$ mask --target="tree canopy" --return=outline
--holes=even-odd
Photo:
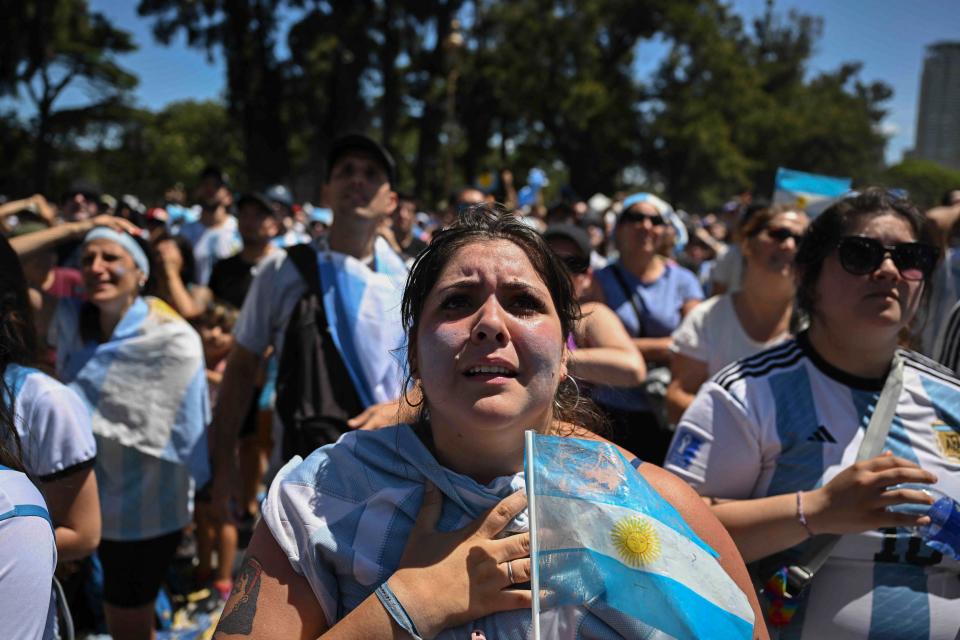
[[[709,207],[746,188],[769,194],[777,166],[864,179],[882,177],[885,137],[879,130],[891,88],[864,79],[856,60],[815,75],[807,68],[822,31],[822,19],[793,12],[783,15],[772,11],[748,25],[721,0],[410,0],[325,0],[140,0],[137,10],[163,45],[182,35],[189,45],[225,61],[224,103],[176,103],[153,113],[129,107],[129,92],[137,79],[116,60],[136,46],[129,35],[111,25],[108,17],[91,12],[85,0],[47,0],[18,4],[5,21],[6,40],[0,38],[0,92],[34,95],[37,115],[27,122],[12,113],[0,114],[0,138],[15,150],[7,165],[20,173],[32,162],[35,184],[45,188],[50,171],[59,182],[72,173],[98,177],[112,189],[158,198],[169,181],[192,182],[205,161],[224,165],[252,189],[284,181],[305,199],[319,196],[327,147],[338,133],[360,129],[382,139],[399,157],[399,188],[432,203],[488,171],[509,168],[520,177],[536,165],[583,197],[643,185],[688,208]],[[88,107],[59,111],[53,106],[65,82],[84,82],[98,90]],[[664,43],[668,51],[649,78],[638,74],[652,42]]]

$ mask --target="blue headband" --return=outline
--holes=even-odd
[[[116,231],[109,227],[99,226],[87,233],[83,241],[83,246],[93,240],[100,239],[108,240],[119,244],[132,258],[135,264],[142,273],[148,278],[150,273],[149,261],[145,253],[131,235]]]

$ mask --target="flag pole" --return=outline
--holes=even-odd
[[[538,535],[538,524],[536,520],[536,498],[534,486],[534,446],[536,431],[528,429],[525,433],[525,481],[528,504],[528,515],[530,542],[532,606],[532,618],[533,640],[541,640],[540,627],[540,584],[539,569],[537,560],[539,548]]]

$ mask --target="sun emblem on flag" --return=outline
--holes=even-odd
[[[629,516],[621,519],[615,524],[611,533],[612,541],[622,560],[631,566],[638,567],[651,563],[660,556],[661,548],[660,539],[654,526],[647,520],[638,516]]]

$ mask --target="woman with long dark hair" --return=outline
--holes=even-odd
[[[353,431],[302,460],[296,457],[282,469],[272,485],[243,566],[216,632],[224,636],[383,639],[403,637],[477,638],[476,630],[490,639],[531,638],[531,556],[524,474],[524,434],[529,429],[560,443],[589,441],[623,462],[630,478],[649,483],[655,495],[671,503],[690,527],[721,555],[711,583],[738,604],[726,620],[737,618],[742,635],[765,637],[762,626],[754,627],[750,601],[740,591],[750,587],[734,548],[703,502],[674,477],[599,439],[586,429],[597,416],[568,379],[566,339],[580,314],[567,270],[538,233],[509,214],[478,204],[436,235],[411,268],[402,303],[410,375],[423,391],[418,420],[373,431]],[[552,638],[620,638],[637,629],[592,601],[557,608],[577,619],[566,635],[548,635]],[[601,492],[603,481],[589,474],[596,468],[572,460],[567,463]],[[706,568],[704,553],[684,556],[683,565]],[[668,602],[661,591],[644,602]],[[634,586],[637,600],[650,595]]]
[[[25,471],[37,482],[45,498],[56,526],[57,546],[60,560],[76,560],[89,555],[98,546],[100,535],[100,518],[96,479],[93,470],[97,450],[91,428],[89,411],[75,392],[34,367],[39,360],[38,341],[22,269],[18,258],[4,239],[0,269],[0,295],[4,301],[0,322],[0,369],[3,379],[1,410],[7,414],[17,429]]]
[[[43,497],[25,472],[23,443],[14,408],[14,393],[7,371],[19,361],[28,360],[35,354],[35,338],[24,276],[16,255],[5,238],[0,235],[0,370],[3,374],[0,378],[0,618],[8,632],[24,638],[52,638],[55,626],[55,609],[52,586],[57,557],[54,529]]]

